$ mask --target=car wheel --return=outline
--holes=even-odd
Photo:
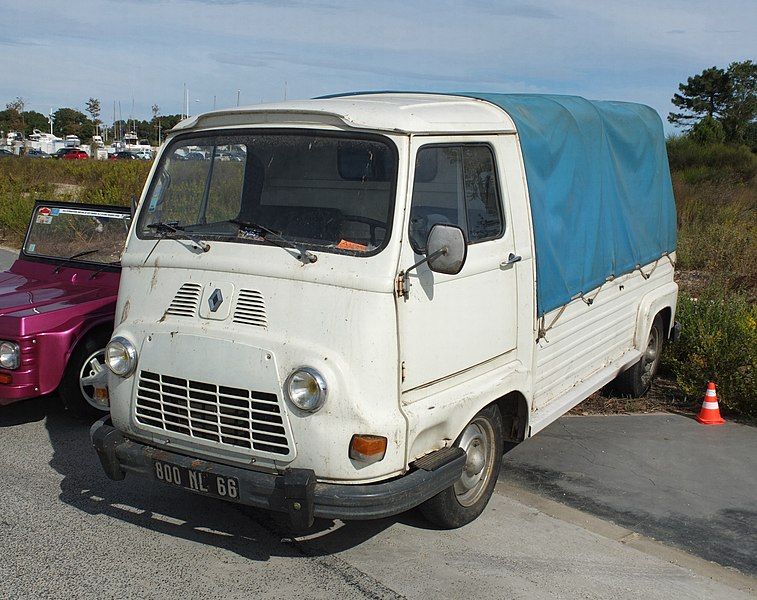
[[[59,387],[59,392],[65,406],[69,410],[82,417],[101,417],[109,412],[109,406],[107,382],[107,368],[104,361],[105,348],[110,338],[110,332],[100,331],[88,335],[77,345],[68,362],[63,378]]]
[[[661,359],[664,334],[662,316],[656,315],[649,333],[647,345],[643,352],[642,356],[637,363],[619,375],[614,382],[614,387],[621,395],[634,398],[638,398],[644,395],[649,389],[653,380],[657,373]]]
[[[455,484],[423,503],[420,507],[421,512],[430,522],[444,529],[458,528],[476,519],[483,511],[492,496],[501,465],[503,453],[503,427],[500,412],[496,405],[491,405],[478,413],[465,428],[455,443],[466,451],[466,463],[460,478]]]

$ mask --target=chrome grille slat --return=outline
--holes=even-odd
[[[196,315],[198,309],[202,291],[202,285],[197,283],[191,283],[189,282],[182,285],[166,310],[166,314],[170,315],[191,317]]]
[[[141,370],[137,386],[135,415],[139,423],[166,431],[185,435],[195,439],[208,440],[238,449],[244,448],[277,456],[285,456],[291,454],[291,446],[278,398],[274,394],[196,381]]]

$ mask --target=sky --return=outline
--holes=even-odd
[[[158,104],[161,114],[182,113],[186,84],[192,114],[236,105],[238,95],[242,105],[361,90],[485,91],[575,94],[592,99],[636,101],[651,105],[664,119],[673,108],[669,101],[680,82],[710,66],[726,67],[731,61],[757,60],[757,0],[623,0],[496,1],[492,0],[312,0],[0,0],[0,107],[18,96],[27,100],[26,109],[46,113],[61,107],[84,109],[87,98],[97,97],[102,103],[102,121],[112,122],[115,101],[123,118],[151,118],[151,105]]]

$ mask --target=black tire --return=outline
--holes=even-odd
[[[85,418],[99,418],[109,413],[109,407],[97,407],[92,401],[87,399],[86,392],[91,400],[94,396],[94,387],[80,384],[80,377],[94,355],[100,355],[104,358],[104,350],[110,338],[110,331],[102,330],[96,330],[88,335],[79,342],[70,357],[58,390],[65,407],[78,416]],[[104,369],[104,361],[100,360],[100,362]]]
[[[651,383],[659,369],[664,337],[663,323],[661,315],[657,315],[654,320],[649,334],[647,346],[644,350],[642,356],[638,362],[618,376],[614,383],[615,390],[623,396],[634,398],[640,398],[649,390]]]
[[[458,528],[473,521],[483,512],[493,493],[501,465],[503,453],[503,426],[500,411],[496,405],[491,405],[478,413],[466,427],[455,444],[468,449],[468,460],[460,480],[450,487],[420,505],[420,511],[427,520],[441,528],[448,529]],[[483,467],[477,472],[477,461],[483,461]],[[478,448],[477,452],[470,452],[473,447]],[[477,440],[479,445],[473,446]]]

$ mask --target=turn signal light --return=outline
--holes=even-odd
[[[387,438],[379,436],[366,434],[354,434],[351,440],[350,445],[349,455],[351,459],[370,464],[377,462],[383,459],[385,455],[387,446]]]
[[[12,376],[9,374],[0,374],[0,384],[8,384],[12,383]]]

